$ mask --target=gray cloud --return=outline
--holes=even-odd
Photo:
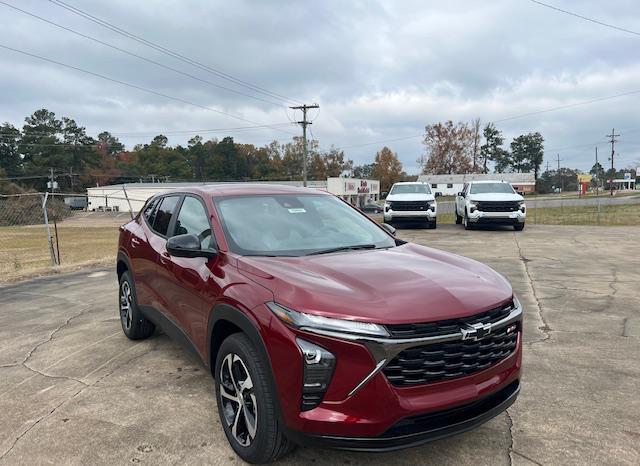
[[[478,116],[485,122],[640,89],[639,38],[554,12],[527,1],[499,0],[492,2],[381,1],[371,2],[198,1],[99,2],[68,0],[74,5],[132,32],[250,82],[295,99],[320,102],[321,110],[311,129],[323,146],[355,146],[345,152],[357,163],[368,163],[381,145],[360,146],[370,142],[419,135],[426,124],[448,119],[465,121]],[[116,132],[159,131],[236,127],[250,124],[0,49],[0,120],[20,125],[25,116],[42,107],[73,118],[94,134],[104,130]],[[86,40],[0,5],[3,28],[0,43],[261,123],[282,123],[294,116],[283,108],[223,91]],[[541,131],[546,138],[547,160],[553,160],[558,149],[565,165],[588,170],[593,163],[593,147],[572,147],[601,142],[614,125],[620,131],[619,166],[628,166],[640,158],[640,94],[499,123],[507,139],[531,131]],[[250,92],[106,30],[47,2],[30,0],[12,4],[89,35],[218,84]],[[616,8],[595,0],[580,2],[553,0],[556,5],[640,32],[640,18],[635,0],[616,2]],[[410,173],[417,171],[416,160],[423,150],[419,137],[387,143],[397,153]],[[260,129],[231,133],[238,141],[262,144],[275,138],[283,140],[300,131],[294,126],[279,131]],[[146,135],[121,137],[128,146],[151,139]],[[189,135],[170,135],[170,143],[185,143]]]

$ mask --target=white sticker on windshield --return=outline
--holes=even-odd
[[[290,208],[288,209],[289,213],[295,214],[300,213],[306,213],[306,210],[303,208]]]

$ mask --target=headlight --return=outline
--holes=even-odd
[[[384,205],[384,210],[387,211],[391,208],[391,204],[387,202],[385,202]]]
[[[477,208],[477,204],[475,203],[469,203],[469,210],[472,214]]]
[[[437,207],[437,203],[435,201],[431,203],[430,204],[430,210],[433,212],[435,212]]]
[[[324,348],[300,338],[296,338],[296,342],[302,353],[303,357],[303,374],[302,395],[301,410],[306,411],[314,408],[321,403],[331,380],[335,365],[336,360],[334,355]]]
[[[372,323],[330,318],[304,313],[292,310],[274,302],[270,302],[266,304],[272,312],[282,321],[291,326],[312,332],[318,330],[332,331],[359,335],[380,336],[384,337],[389,336],[388,332],[383,326]]]
[[[524,212],[526,208],[525,201],[519,201],[519,209],[523,212]]]

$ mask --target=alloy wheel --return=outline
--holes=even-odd
[[[255,438],[257,429],[258,410],[254,387],[249,371],[243,360],[237,354],[229,353],[222,362],[219,377],[219,386],[220,400],[224,417],[232,435],[239,444],[245,447],[249,446]]]
[[[126,330],[130,330],[132,322],[132,303],[131,288],[129,283],[126,280],[122,282],[120,292],[120,314],[122,323]]]

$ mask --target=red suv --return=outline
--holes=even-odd
[[[519,393],[522,335],[522,308],[505,278],[482,263],[394,238],[392,227],[379,225],[337,197],[315,190],[272,185],[233,184],[201,186],[151,197],[137,217],[121,228],[117,266],[122,330],[131,339],[147,338],[159,327],[194,351],[214,375],[218,411],[227,439],[240,458],[253,463],[274,461],[299,443],[362,451],[390,451],[473,429],[511,406]]]

